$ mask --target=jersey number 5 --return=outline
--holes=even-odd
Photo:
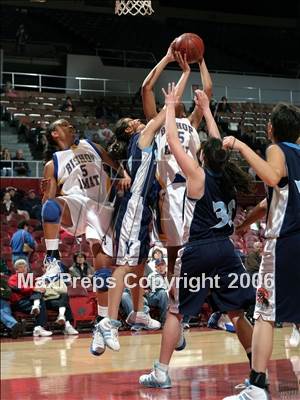
[[[88,172],[85,167],[86,167],[86,164],[82,164],[81,163],[80,168],[82,172],[82,176],[85,177],[88,175]]]
[[[232,215],[233,211],[235,208],[235,200],[232,199],[227,206],[224,202],[220,201],[216,202],[213,202],[213,208],[217,218],[221,219],[221,221],[213,227],[218,229],[223,227],[228,224],[231,227],[233,223],[232,219]]]

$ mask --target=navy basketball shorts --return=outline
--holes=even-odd
[[[187,244],[178,252],[178,256],[175,267],[175,279],[173,283],[173,289],[171,290],[169,311],[173,313],[179,313],[183,315],[197,316],[200,312],[203,304],[209,293],[212,297],[214,302],[219,311],[223,312],[246,309],[251,305],[255,303],[255,292],[250,275],[246,271],[239,256],[235,252],[234,247],[229,238],[216,238],[195,241]]]
[[[255,320],[261,317],[266,321],[300,323],[300,233],[285,237],[274,239],[268,239],[266,241],[258,278],[259,283],[256,298],[256,305],[254,315]]]
[[[145,199],[139,195],[131,194],[131,197],[124,197],[120,205],[115,225],[115,249],[114,253],[116,257],[116,265],[125,265],[136,266],[147,260],[150,248],[150,226],[152,222],[153,214],[149,206],[145,205]]]

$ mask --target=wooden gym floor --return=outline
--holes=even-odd
[[[84,334],[74,337],[55,336],[51,338],[28,338],[16,340],[3,340],[1,346],[1,400],[56,400],[118,400],[122,399],[135,400],[139,399],[152,400],[197,400],[212,400],[221,399],[226,395],[238,392],[233,388],[248,376],[248,363],[235,335],[221,331],[194,328],[186,332],[187,346],[185,350],[174,354],[171,364],[172,389],[159,390],[142,388],[138,383],[139,376],[150,370],[154,359],[158,357],[160,344],[160,333],[122,333],[120,338],[121,348],[120,352],[107,351],[100,357],[93,356],[89,353],[90,335]],[[300,348],[290,348],[287,343],[292,328],[287,327],[280,329],[276,329],[273,356],[269,366],[269,377],[271,384],[272,400],[300,400]]]

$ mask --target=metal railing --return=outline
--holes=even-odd
[[[84,93],[98,93],[104,96],[108,94],[121,94],[130,95],[136,92],[137,85],[135,82],[119,80],[100,78],[76,77],[30,73],[8,72],[3,72],[3,82],[11,82],[13,89],[23,88],[24,89],[35,89],[40,92],[49,90],[53,91],[76,92],[80,95]],[[87,86],[92,82],[93,84],[93,88]],[[66,82],[71,86],[73,87],[66,87]],[[100,87],[94,88],[99,85]],[[63,82],[60,85],[59,82]]]
[[[34,89],[40,92],[49,90],[53,91],[74,92],[80,95],[84,93],[98,93],[104,96],[109,95],[131,95],[137,92],[140,83],[130,81],[99,78],[80,77],[51,75],[30,73],[8,72],[3,72],[3,82],[10,81],[14,89],[20,88],[27,89]],[[214,96],[218,99],[225,95],[231,102],[246,101],[260,103],[275,103],[279,101],[284,101],[300,105],[300,90],[279,89],[269,88],[271,89],[248,86],[235,87],[224,85],[213,85]],[[67,84],[73,87],[66,87]]]
[[[39,178],[43,176],[44,162],[45,161],[41,161],[31,160],[30,161],[24,160],[0,160],[1,170],[1,177],[5,177],[22,178],[26,177],[31,178]],[[26,164],[27,164],[29,168],[29,172],[25,175],[19,175],[15,169],[16,164],[20,164],[22,162]]]

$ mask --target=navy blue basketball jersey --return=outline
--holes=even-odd
[[[205,168],[205,189],[203,197],[201,199],[197,200],[186,197],[184,209],[184,233],[183,235],[184,243],[202,239],[210,239],[218,237],[229,237],[234,231],[233,222],[236,212],[236,199],[226,188],[222,188],[221,174],[216,174]]]
[[[153,144],[147,148],[141,149],[138,144],[139,136],[138,133],[133,135],[130,141],[128,149],[128,156],[127,169],[130,176],[132,180],[132,185],[130,191],[131,194],[139,195],[146,198],[153,188],[155,183],[156,161],[156,144],[153,140]]]
[[[287,177],[282,178],[275,188],[268,187],[268,208],[267,223],[265,235],[268,238],[272,238],[285,237],[292,234],[300,233],[300,145],[286,142],[278,143],[277,144],[284,153],[287,167]]]

